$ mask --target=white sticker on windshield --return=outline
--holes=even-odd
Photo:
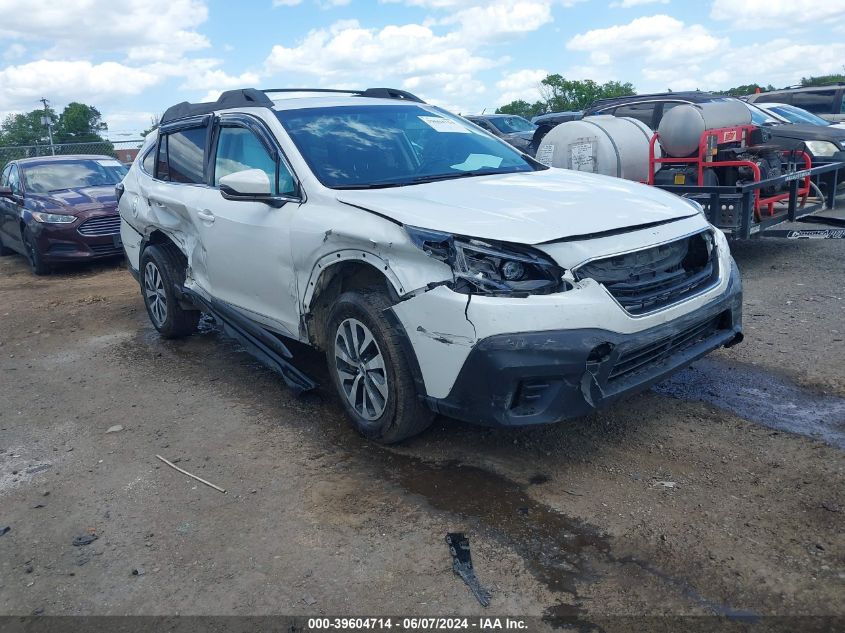
[[[540,146],[536,154],[535,159],[544,165],[551,166],[554,154],[554,145],[547,143]]]
[[[112,159],[99,159],[94,162],[100,165],[106,167],[118,167],[122,165],[116,160]]]
[[[477,154],[473,153],[468,156],[464,162],[452,165],[451,168],[463,171],[475,171],[486,168],[499,168],[504,158],[491,155],[483,154]]]
[[[454,120],[442,117],[434,116],[419,116],[418,118],[438,132],[447,133],[470,133],[470,130]]]

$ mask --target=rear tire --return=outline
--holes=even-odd
[[[341,401],[354,427],[367,438],[386,444],[392,444],[421,433],[430,425],[434,417],[433,413],[419,398],[408,359],[401,346],[401,333],[386,319],[384,312],[392,306],[385,292],[374,289],[363,289],[342,293],[335,302],[327,321],[326,353],[329,370]]]
[[[186,263],[184,257],[173,244],[155,244],[145,248],[140,261],[140,274],[139,278],[144,302],[149,317],[153,325],[164,338],[174,339],[188,336],[196,331],[201,312],[197,310],[184,309],[180,304],[175,289],[184,286]]]
[[[46,275],[50,273],[50,267],[45,262],[34,237],[28,227],[23,230],[22,235],[27,259],[34,274],[40,276]]]

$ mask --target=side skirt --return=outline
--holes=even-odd
[[[222,302],[206,299],[190,289],[181,288],[181,294],[198,308],[210,314],[223,325],[224,332],[242,344],[247,351],[266,366],[280,374],[289,388],[297,394],[316,388],[317,383],[299,370],[290,361],[293,355],[280,339],[257,324],[249,320]]]

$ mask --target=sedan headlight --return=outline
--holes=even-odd
[[[415,245],[432,257],[448,264],[452,269],[454,276],[453,290],[467,294],[477,294],[523,296],[534,294],[547,294],[561,290],[565,286],[562,280],[563,270],[543,253],[525,246],[493,242],[457,236],[447,233],[406,226],[405,228]]]
[[[68,224],[73,222],[77,219],[76,216],[70,215],[39,212],[32,212],[32,216],[37,222],[55,224]]]
[[[833,142],[827,141],[805,141],[805,145],[807,149],[812,156],[823,157],[831,157],[840,150]]]

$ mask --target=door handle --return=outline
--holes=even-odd
[[[215,219],[214,214],[207,210],[201,210],[197,212],[198,218],[204,222],[213,223]]]

